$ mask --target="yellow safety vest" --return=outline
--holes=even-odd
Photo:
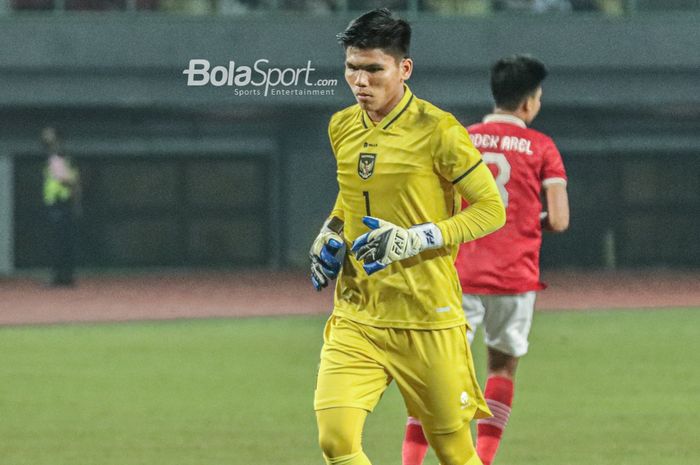
[[[44,171],[44,203],[48,206],[54,205],[56,202],[69,200],[72,196],[73,190],[73,186],[66,185],[51,176],[50,176],[48,166]],[[72,167],[67,161],[72,180],[77,178],[77,170]]]

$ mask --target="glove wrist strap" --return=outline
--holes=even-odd
[[[339,235],[342,235],[344,228],[344,222],[336,216],[332,216],[325,221],[321,229],[321,232],[334,232]]]
[[[443,237],[440,229],[433,223],[425,223],[411,227],[410,229],[418,233],[421,243],[421,250],[433,249],[442,247],[444,243]]]

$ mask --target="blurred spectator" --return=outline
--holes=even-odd
[[[444,15],[461,15],[465,16],[484,15],[488,14],[490,10],[490,0],[423,0],[421,5],[423,11]]]
[[[571,3],[567,0],[493,0],[492,7],[494,11],[530,11],[539,13],[549,11],[571,11]]]
[[[65,156],[59,134],[54,127],[45,127],[41,133],[41,141],[45,148],[47,155],[47,162],[44,172],[44,202],[46,206],[51,230],[51,239],[50,250],[52,273],[51,286],[72,286],[74,282],[74,275],[77,228],[76,222],[80,207],[80,186],[78,169],[69,158]]]
[[[347,0],[348,9],[352,11],[367,11],[378,8],[388,8],[391,10],[400,11],[404,11],[408,9],[408,0],[388,0],[384,1],[378,0]]]
[[[122,11],[134,8],[138,10],[158,10],[196,15],[221,13],[226,14],[242,14],[252,11],[296,11],[314,14],[326,14],[347,9],[351,11],[365,11],[380,7],[386,7],[399,11],[406,11],[411,5],[411,0],[62,0],[8,0],[7,7],[13,10],[53,10],[61,5],[68,11]],[[417,0],[418,10],[445,15],[482,15],[492,11],[528,11],[535,12],[560,11],[578,11],[603,12],[609,15],[621,15],[630,10],[627,0]],[[641,0],[635,7],[638,11],[685,10],[696,10],[700,5],[697,0]]]
[[[50,10],[54,9],[54,0],[10,0],[10,5],[12,10],[30,10],[34,11],[39,10]]]
[[[619,15],[624,14],[626,5],[625,4],[625,0],[597,0],[597,3],[599,10],[609,15]]]
[[[313,14],[326,14],[332,12],[335,8],[335,0],[282,0],[278,3],[281,10],[301,11]]]
[[[70,11],[75,10],[105,11],[116,10],[122,10],[126,9],[126,4],[125,0],[65,0],[65,9]]]
[[[494,11],[502,11],[513,10],[530,11],[539,13],[551,11],[586,11],[590,12],[601,11],[611,14],[621,14],[624,10],[624,0],[492,0],[492,6]]]
[[[159,9],[162,11],[177,13],[181,13],[189,15],[206,15],[214,13],[217,11],[217,4],[215,0],[159,0]],[[227,2],[235,4],[241,2],[232,1],[234,2]],[[244,8],[241,12],[246,12]]]
[[[226,15],[238,15],[243,14],[249,11],[248,7],[242,2],[238,0],[218,0],[217,5],[217,12]]]
[[[598,3],[600,2],[597,0],[569,0],[572,10],[577,11],[599,11],[600,9]]]
[[[66,11],[101,11],[124,10],[128,10],[128,0],[64,0],[63,6]],[[10,0],[12,10],[30,10],[34,11],[39,10],[52,10],[58,7],[59,2],[52,0]],[[134,8],[138,10],[156,10],[158,5],[158,0],[134,0]]]

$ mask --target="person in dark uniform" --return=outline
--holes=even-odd
[[[42,130],[41,140],[46,149],[48,157],[46,166],[44,170],[44,202],[47,208],[52,238],[50,252],[51,256],[52,276],[51,285],[58,286],[74,286],[74,274],[77,228],[76,221],[79,205],[79,173],[77,168],[63,152],[60,138],[55,128],[47,127]]]

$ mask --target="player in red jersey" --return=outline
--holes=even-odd
[[[500,231],[461,246],[456,263],[463,291],[463,308],[472,327],[484,326],[488,357],[488,377],[485,389],[485,397],[494,417],[478,421],[477,428],[477,452],[484,465],[492,463],[511,411],[514,388],[514,378],[519,358],[526,354],[536,294],[545,287],[539,278],[539,259],[542,230],[562,232],[568,228],[569,214],[566,172],[558,149],[548,136],[527,127],[540,111],[542,90],[541,84],[548,72],[540,61],[527,56],[515,56],[499,60],[491,69],[491,86],[496,109],[481,122],[467,128],[474,144],[482,153],[483,159],[492,170],[506,208],[508,222]],[[403,465],[421,465],[428,447],[419,422],[409,417],[403,448]],[[542,196],[543,190],[547,209],[543,213]]]

